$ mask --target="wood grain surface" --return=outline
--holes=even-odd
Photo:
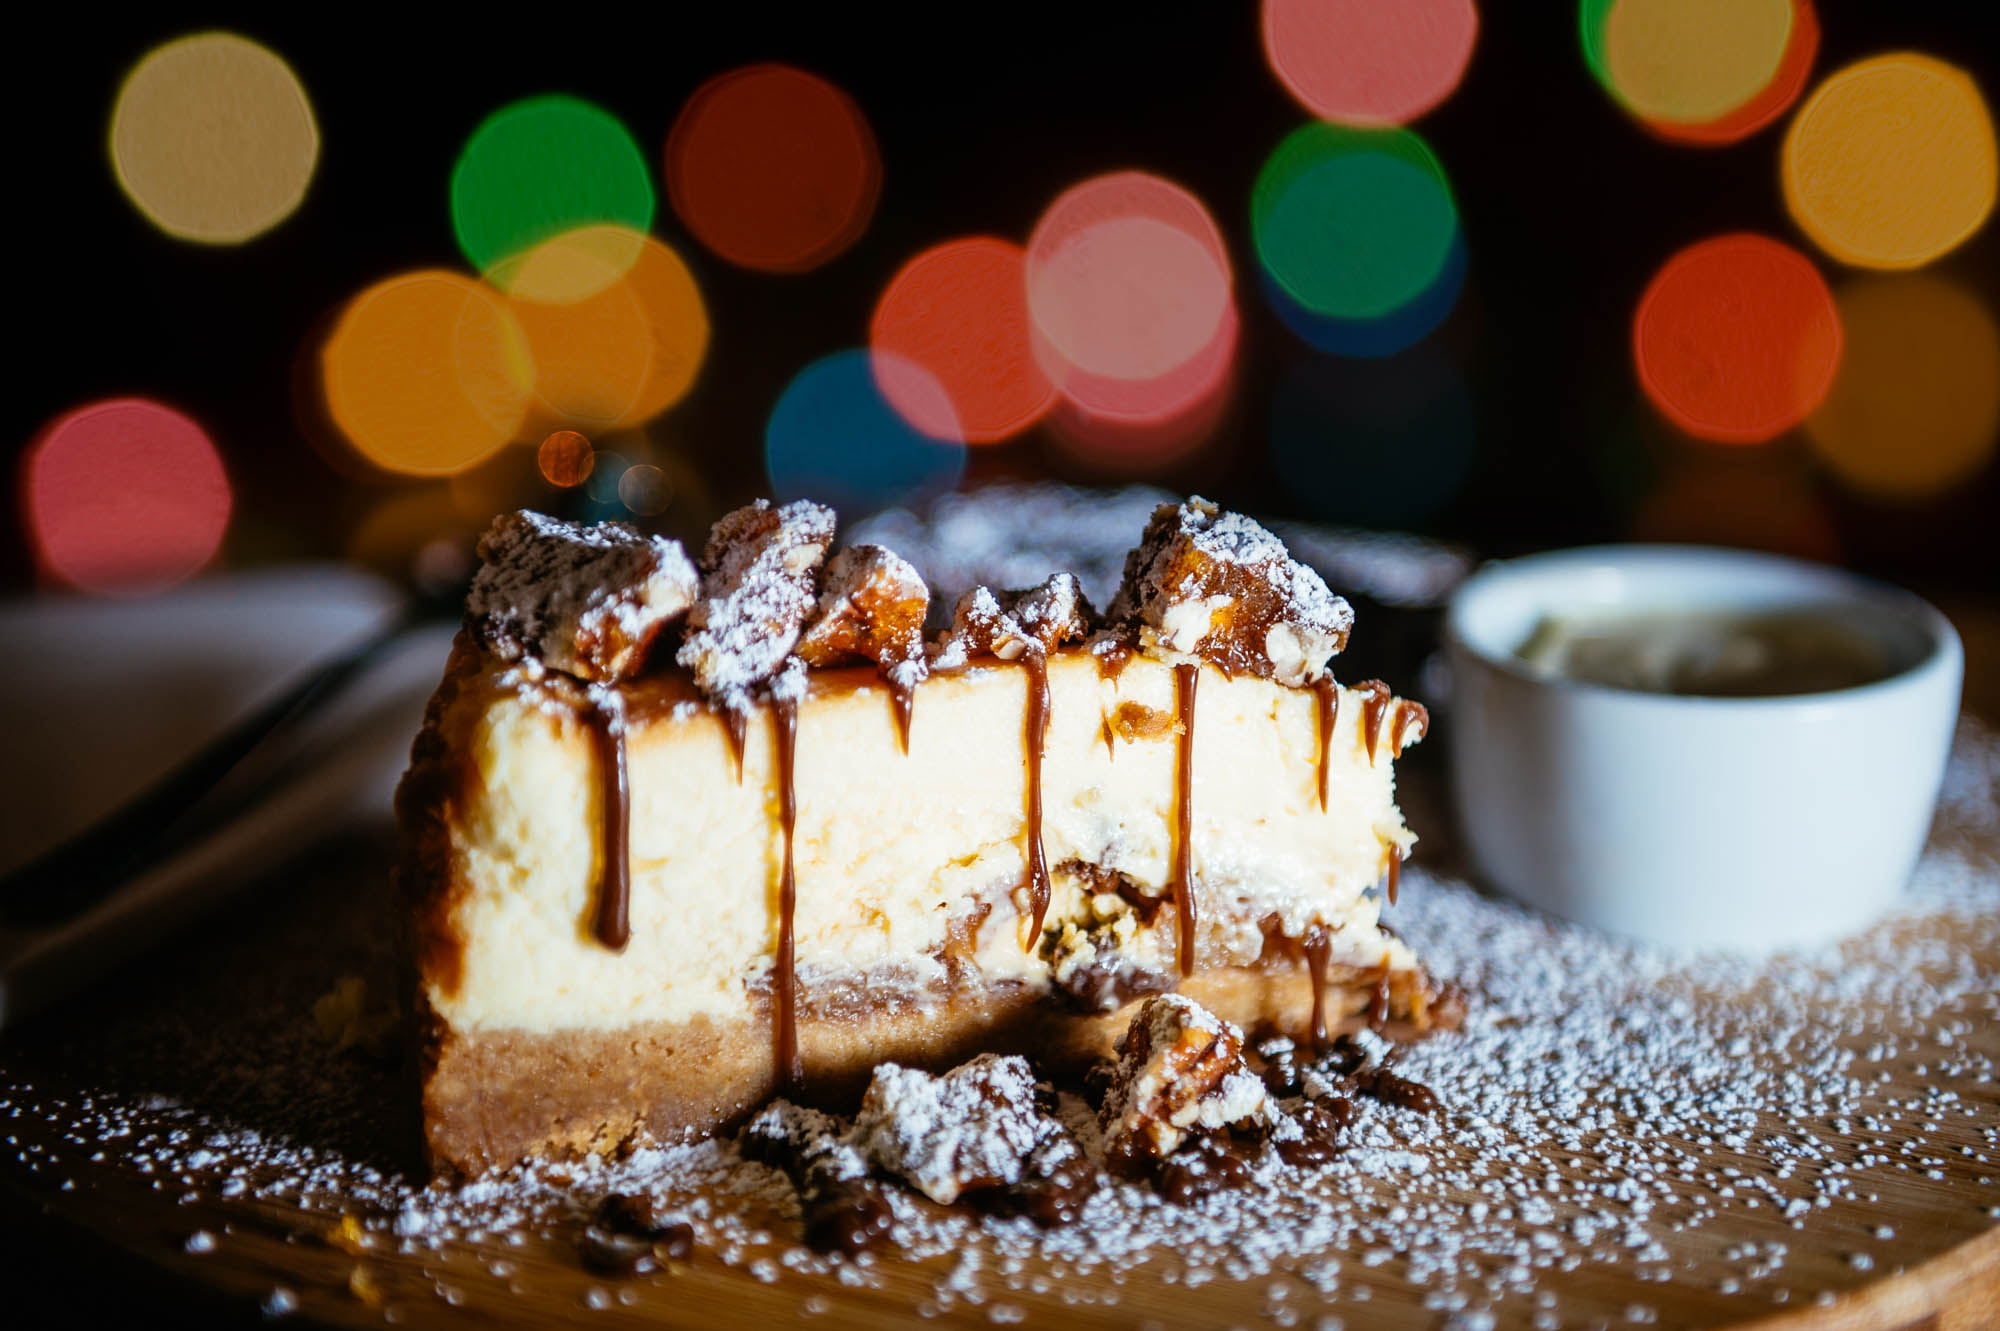
[[[250,1129],[284,1132],[322,1153],[368,1160],[385,1173],[412,1168],[409,1092],[393,1067],[333,1051],[300,1054],[317,1035],[304,1011],[342,975],[380,971],[392,922],[382,883],[390,851],[384,831],[341,839],[226,914],[175,939],[150,961],[0,1043],[0,1160],[11,1262],[29,1281],[59,1271],[58,1319],[76,1325],[78,1310],[246,1321],[270,1313],[333,1326],[703,1326],[794,1323],[839,1328],[931,1323],[1082,1326],[1533,1327],[1539,1306],[1531,1296],[1502,1300],[1486,1322],[1431,1305],[1403,1262],[1347,1263],[1336,1299],[1286,1271],[1192,1286],[1155,1275],[1174,1270],[1174,1253],[1124,1274],[1041,1278],[1033,1263],[990,1275],[981,1301],[939,1308],[936,1290],[953,1261],[877,1258],[866,1286],[775,1267],[759,1275],[704,1248],[656,1273],[617,1281],[585,1270],[576,1254],[581,1218],[421,1246],[340,1223],[356,1203],[334,1191],[291,1205],[260,1200],[228,1179],[258,1175],[219,1144],[217,1170],[155,1168],[143,1144],[105,1135],[134,1128],[169,1134],[213,1102]],[[1946,1043],[1907,1040],[1879,1067],[1875,1104],[1851,1106],[1853,1119],[1898,1117],[1890,1102],[1949,1090],[1951,1114],[1925,1126],[1925,1169],[1868,1163],[1882,1137],[1834,1133],[1857,1186],[1811,1211],[1800,1227],[1771,1207],[1723,1210],[1701,1226],[1660,1228],[1668,1259],[1646,1272],[1611,1262],[1537,1274],[1559,1297],[1560,1326],[1738,1327],[1772,1331],[1958,1331],[2000,1325],[2000,1084],[1966,1069],[2000,1060],[2000,1027],[1978,1001],[1929,1023]],[[304,1114],[263,1066],[281,1045],[288,1056],[328,1059],[335,1091]],[[1780,1245],[1782,1270],[1731,1282],[1745,1245]],[[2000,989],[2000,955],[1980,954],[1973,960]],[[775,1212],[748,1218],[778,1233],[796,1223]],[[106,1288],[136,1278],[143,1294],[119,1297]],[[1983,680],[1997,667],[1982,651],[1972,664]],[[133,1258],[168,1279],[131,1275]],[[106,1105],[154,1104],[154,1117]]]

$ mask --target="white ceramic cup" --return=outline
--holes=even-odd
[[[1610,546],[1558,551],[1488,565],[1460,586],[1447,613],[1446,644],[1452,674],[1451,751],[1460,815],[1475,867],[1490,884],[1538,908],[1618,934],[1661,944],[1756,949],[1817,943],[1851,933],[1878,917],[1907,883],[1930,824],[1957,715],[1963,663],[1959,637],[1941,613],[1909,593],[1838,570],[1769,555],[1695,547]],[[1546,616],[1797,611],[1828,615],[1864,633],[1885,651],[1893,673],[1875,683],[1827,692],[1769,697],[1685,696],[1610,688],[1538,673],[1514,654]]]

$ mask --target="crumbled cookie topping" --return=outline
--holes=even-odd
[[[838,552],[826,566],[816,614],[799,639],[797,652],[807,665],[817,667],[837,666],[857,660],[871,660],[884,675],[901,675],[912,685],[925,674],[923,628],[929,605],[929,589],[913,566],[896,554],[878,545],[857,545]]]
[[[1330,591],[1317,573],[1292,559],[1281,540],[1253,520],[1196,497],[1182,504],[1162,503],[1126,560],[1123,581],[1108,615],[1113,624],[1137,635],[1141,649],[1174,663],[1205,660],[1230,673],[1248,673],[1290,685],[1312,684],[1327,674],[1327,660],[1344,648],[1353,620],[1351,606]]]
[[[593,682],[617,681],[637,674],[657,636],[692,608],[698,588],[697,571],[677,541],[648,536],[623,523],[573,524],[528,511],[497,516],[477,545],[482,566],[473,580],[467,606],[467,625],[490,652],[506,661],[528,661]]]
[[[1015,1184],[1023,1177],[1024,1163],[1046,1137],[1059,1130],[1037,1107],[1034,1075],[1026,1058],[985,1053],[941,1076],[893,1064],[878,1065],[855,1122],[854,1141],[876,1167],[903,1178],[936,1202],[950,1203],[969,1190]]]
[[[1242,1031],[1180,994],[1159,994],[1146,999],[1115,1046],[1117,1057],[1100,1112],[1108,1158],[1138,1162],[1161,1159],[1173,1153],[1190,1135],[1233,1127],[1266,1127],[1276,1118],[1263,1082],[1245,1065]]]
[[[830,508],[803,500],[775,508],[763,499],[725,515],[714,526],[703,555],[700,594],[689,615],[689,630],[676,658],[711,700],[737,709],[748,705],[750,690],[775,676],[793,651],[816,604],[815,579],[834,535],[835,515]]]
[[[954,606],[952,626],[942,638],[933,665],[941,669],[957,668],[976,655],[990,655],[1012,662],[1031,652],[1044,655],[1060,645],[1083,641],[1090,633],[1094,612],[1074,575],[1059,572],[1035,588],[1000,593],[980,585],[964,593]]]

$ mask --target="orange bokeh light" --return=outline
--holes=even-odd
[[[1403,0],[1392,4],[1377,0],[1265,0],[1262,10],[1262,43],[1275,76],[1307,110],[1324,119],[1356,126],[1400,125],[1414,120],[1447,98],[1462,80],[1477,36],[1478,19],[1471,0]]]
[[[1800,423],[1826,396],[1841,355],[1841,327],[1831,292],[1813,264],[1792,248],[1759,235],[1740,233],[1700,241],[1673,256],[1647,286],[1634,319],[1633,346],[1639,380],[1654,404],[1673,422],[1697,437],[1733,443],[1763,442]]]
[[[1776,70],[1758,92],[1733,110],[1704,123],[1637,117],[1646,130],[1664,139],[1702,146],[1719,146],[1743,139],[1770,124],[1797,100],[1811,72],[1818,53],[1820,29],[1812,0],[1792,0],[1792,23]]]
[[[604,431],[634,427],[659,414],[687,394],[705,355],[710,331],[706,311],[693,278],[679,256],[659,241],[617,226],[595,226],[564,233],[494,267],[492,281],[515,296],[507,304],[521,330],[532,365],[538,412],[548,425]]]
[[[1178,418],[1226,377],[1235,348],[1236,322],[1231,267],[1219,232],[1206,208],[1183,188],[1142,172],[1120,172],[1088,180],[1059,196],[1037,225],[1026,251],[1027,296],[1034,350],[1045,373],[1083,414],[1140,425]]]
[[[50,575],[81,590],[106,594],[142,594],[161,590],[187,578],[211,560],[218,549],[232,510],[231,488],[218,453],[206,433],[190,418],[157,402],[128,397],[78,407],[47,424],[25,453],[21,486],[24,518],[39,566]]]
[[[1055,386],[1036,360],[1030,328],[1023,249],[993,237],[973,237],[933,246],[906,264],[887,285],[871,320],[870,339],[876,382],[889,402],[913,427],[934,438],[981,444],[1008,439],[1041,419],[1055,401]],[[937,403],[940,388],[947,402]]]
[[[850,247],[866,230],[879,198],[882,170],[876,139],[864,115],[844,92],[814,75],[783,64],[758,64],[727,72],[698,88],[676,119],[665,148],[665,175],[671,203],[685,226],[706,247],[731,263],[769,273],[800,273],[822,265]]]
[[[372,462],[391,471],[419,475],[447,475],[477,463],[509,442],[523,422],[530,400],[533,375],[522,330],[499,296],[475,281],[449,271],[427,270],[392,277],[365,290],[345,307],[320,353],[320,375],[327,410],[350,444]]]
[[[584,435],[573,430],[559,430],[548,435],[537,448],[537,464],[539,472],[550,484],[562,488],[573,488],[587,480],[594,464],[594,451],[590,442]]]

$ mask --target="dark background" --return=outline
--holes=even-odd
[[[1244,325],[1237,397],[1210,448],[1153,479],[1264,514],[1314,517],[1312,498],[1278,483],[1264,441],[1272,385],[1305,350],[1260,301],[1246,223],[1251,183],[1268,152],[1305,117],[1266,68],[1253,4],[1070,4],[875,6],[670,5],[617,13],[592,6],[462,11],[448,26],[321,8],[181,12],[145,20],[58,14],[59,32],[17,46],[6,87],[13,152],[11,311],[28,350],[16,353],[7,404],[9,515],[0,544],[0,590],[32,586],[33,565],[18,512],[19,453],[50,416],[110,394],[144,394],[183,409],[207,427],[225,454],[238,504],[224,558],[340,557],[359,521],[396,483],[344,474],[305,441],[292,388],[315,331],[349,295],[390,273],[429,265],[466,269],[450,230],[445,192],[454,157],[477,122],[506,101],[561,90],[604,104],[630,127],[657,172],[666,130],[690,92],[713,74],[752,60],[792,61],[850,92],[879,136],[886,174],[876,219],[858,245],[814,273],[778,278],[731,268],[688,238],[663,198],[654,227],[694,268],[715,328],[697,387],[660,425],[721,507],[764,491],[763,424],[788,378],[817,356],[864,341],[869,313],[888,276],[919,249],[957,235],[987,232],[1023,240],[1050,199],[1088,174],[1135,166],[1178,180],[1208,203],[1230,243]],[[1480,37],[1459,92],[1416,125],[1445,164],[1462,216],[1471,269],[1456,311],[1428,341],[1455,359],[1469,386],[1478,440],[1471,476],[1454,500],[1415,526],[1496,553],[1633,535],[1635,511],[1667,475],[1708,468],[1717,501],[1673,536],[1786,547],[1786,506],[1824,506],[1840,561],[1924,586],[1980,591],[2000,587],[2000,465],[1922,506],[1873,505],[1840,492],[1793,435],[1751,450],[1695,443],[1660,421],[1636,387],[1627,342],[1634,303],[1650,275],[1677,248],[1720,231],[1757,230],[1799,246],[1837,283],[1842,273],[1790,224],[1776,179],[1784,119],[1719,151],[1657,142],[1626,117],[1587,72],[1572,2],[1484,4]],[[122,75],[158,42],[213,26],[261,40],[293,65],[311,98],[323,141],[318,171],[299,213],[249,245],[214,250],[158,233],[118,191],[104,143]],[[2000,90],[2000,54],[1966,3],[1823,1],[1815,78],[1862,55],[1913,47],[1967,67],[1990,97]],[[967,480],[1026,475],[1098,480],[1037,430],[1004,446],[973,449]],[[2000,226],[1991,225],[1932,268],[1994,302],[2000,290]],[[707,517],[684,509],[660,515],[669,531]]]

